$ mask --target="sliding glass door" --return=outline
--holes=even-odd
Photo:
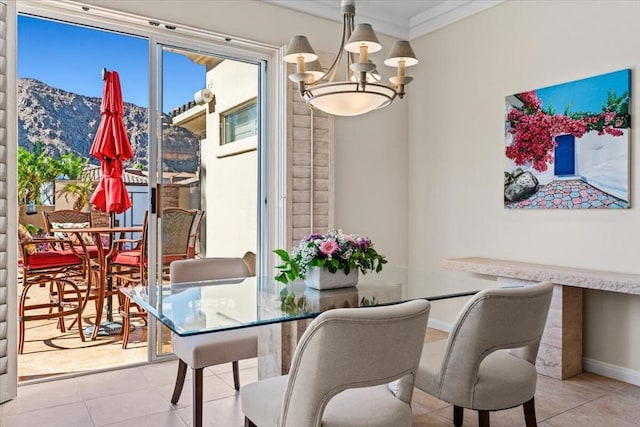
[[[262,108],[261,61],[240,59],[209,52],[159,43],[156,48],[158,81],[156,127],[158,142],[155,194],[157,208],[151,218],[156,220],[157,269],[155,273],[157,281],[168,281],[169,263],[176,260],[203,257],[243,257],[255,265],[259,244],[261,218],[259,212],[261,136],[260,112]],[[170,352],[170,332],[159,328],[155,347],[158,355]]]
[[[146,211],[148,283],[152,285],[166,281],[169,263],[175,259],[218,256],[241,257],[256,261],[255,271],[266,270],[269,249],[283,244],[268,241],[268,228],[274,229],[272,236],[283,234],[277,226],[285,220],[272,215],[273,224],[269,225],[267,212],[286,213],[270,202],[269,194],[285,195],[283,175],[269,177],[268,166],[287,158],[284,154],[276,156],[276,152],[284,147],[284,123],[274,124],[284,120],[284,76],[278,48],[239,39],[229,42],[226,37],[203,30],[187,27],[155,26],[148,20],[97,8],[80,9],[65,3],[43,3],[23,0],[8,18],[14,19],[17,13],[86,31],[115,34],[143,42],[147,46],[135,54],[131,48],[120,48],[118,57],[124,65],[113,65],[104,56],[86,74],[98,81],[98,92],[80,93],[99,100],[103,83],[99,78],[100,67],[119,72],[126,104],[131,104],[129,90],[144,93],[136,105],[125,105],[125,122],[135,120],[138,126],[126,128],[136,156],[125,173],[135,187],[129,188],[134,208],[118,219],[121,225],[142,225]],[[135,321],[134,345],[121,352],[128,356],[148,342],[147,361],[170,352],[170,336],[149,319],[148,325],[141,321]],[[10,325],[9,368],[15,367],[15,325]],[[184,212],[193,214],[190,224],[184,225],[168,212]],[[142,58],[143,65],[137,68],[145,78],[133,81],[131,66]],[[14,289],[8,296],[8,313],[15,313],[16,302]],[[73,64],[67,63],[62,67],[48,66],[52,70],[64,75],[64,67],[78,71]],[[14,220],[8,223],[7,235],[17,235]],[[94,43],[87,43],[90,52],[106,52]],[[10,187],[8,200],[16,200],[17,190]],[[15,29],[7,25],[9,39],[15,38]],[[267,140],[275,141],[272,150],[267,150]],[[140,362],[122,358],[123,364]],[[72,37],[73,40],[87,41],[87,37]],[[118,310],[114,310],[115,321],[119,321]],[[15,99],[8,99],[8,105],[15,105]],[[90,133],[85,131],[84,139],[90,140]],[[77,58],[87,58],[81,51]],[[73,109],[65,109],[65,113],[72,114]],[[119,340],[117,330],[112,339]],[[18,264],[8,256],[7,261]]]

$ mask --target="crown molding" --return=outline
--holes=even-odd
[[[383,17],[375,16],[375,2],[356,3],[356,22],[366,22],[371,23],[377,32],[401,39],[411,40],[441,28],[504,2],[505,0],[447,0],[407,20],[398,15],[387,14]],[[341,23],[340,7],[336,7],[336,1],[320,0],[311,1],[305,0],[260,0],[267,3]]]
[[[410,19],[409,32],[409,41],[421,36],[437,30],[502,3],[507,0],[449,0],[434,7]]]

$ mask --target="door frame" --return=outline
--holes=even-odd
[[[257,260],[257,274],[265,276],[272,270],[275,260],[272,254],[273,248],[286,246],[286,178],[287,174],[286,133],[286,92],[287,84],[285,68],[283,61],[284,46],[277,46],[234,36],[231,44],[227,35],[182,24],[175,24],[173,30],[166,29],[174,23],[162,21],[162,26],[150,26],[155,19],[90,5],[87,10],[81,9],[77,3],[69,3],[52,0],[19,0],[8,2],[7,25],[7,64],[14,64],[13,70],[8,67],[7,88],[15,88],[17,77],[16,23],[18,14],[25,14],[127,34],[148,39],[150,52],[149,81],[149,117],[157,117],[157,94],[154,90],[157,85],[154,62],[158,58],[151,51],[158,42],[188,49],[199,49],[238,59],[246,58],[259,59],[262,65],[261,83],[266,87],[261,113],[262,124],[260,133],[263,152],[260,157],[259,172],[259,216],[263,224],[258,244],[261,258]],[[17,200],[17,144],[7,144],[7,204],[10,208]],[[17,300],[16,287],[9,288],[9,314],[13,313],[13,325],[9,325],[9,362],[14,367],[13,384],[14,390],[17,383],[16,312]],[[17,213],[8,208],[7,217],[7,247],[17,247]],[[149,125],[149,159],[158,157],[158,140],[156,126]],[[17,277],[17,255],[10,251],[7,258],[7,278]],[[15,89],[7,92],[8,117],[17,117],[16,93]],[[150,245],[157,245],[156,215],[150,215]],[[7,122],[9,141],[17,141],[17,119]],[[150,173],[149,188],[157,184],[156,171],[151,172],[151,166],[158,163],[150,161]],[[149,345],[149,362],[157,359],[153,346]],[[158,255],[151,251],[149,263],[154,266]],[[149,342],[155,342],[154,328],[150,328]]]

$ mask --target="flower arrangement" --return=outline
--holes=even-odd
[[[553,163],[554,159],[555,138],[559,135],[570,134],[578,138],[590,131],[597,131],[599,135],[608,134],[616,137],[623,135],[621,128],[628,128],[630,124],[629,103],[629,93],[625,92],[619,96],[614,92],[608,91],[607,100],[600,112],[570,112],[568,108],[563,114],[558,114],[551,105],[546,109],[542,109],[542,102],[538,97],[536,91],[530,91],[516,95],[524,104],[520,107],[512,107],[508,113],[506,118],[508,126],[507,132],[513,136],[513,143],[506,148],[506,156],[519,166],[524,165],[530,162],[535,170],[542,172],[547,171],[547,163]]]
[[[373,242],[367,237],[357,235],[345,234],[340,230],[332,230],[323,235],[315,233],[309,235],[293,248],[292,255],[280,248],[274,251],[284,263],[276,267],[280,273],[274,278],[284,284],[297,279],[304,279],[309,267],[326,267],[332,274],[339,270],[348,275],[353,269],[359,269],[364,275],[369,271],[380,272],[387,261],[385,257],[377,252],[374,248]]]

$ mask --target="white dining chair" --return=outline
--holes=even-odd
[[[536,425],[534,397],[537,379],[535,363],[551,300],[553,285],[549,283],[542,283],[533,286],[484,290],[475,295],[465,306],[458,316],[448,340],[425,344],[423,349],[415,385],[419,389],[437,398],[453,404],[454,426],[462,426],[464,407],[478,411],[479,427],[489,427],[489,411],[495,411],[523,405],[526,425],[532,427]]]
[[[412,426],[411,400],[415,376],[424,338],[431,303],[424,300],[416,300],[400,304],[377,307],[337,309],[329,310],[319,315],[306,330],[296,348],[289,375],[271,378],[246,385],[241,388],[241,405],[245,418],[245,426],[274,427],[330,427],[365,426],[369,427]]]
[[[186,375],[187,367],[191,367],[193,378],[192,390],[193,398],[193,425],[198,427],[202,425],[202,418],[203,368],[210,366],[232,362],[234,385],[236,391],[240,389],[238,360],[242,360],[257,357],[257,347],[258,333],[257,328],[243,328],[234,330],[182,337],[176,334],[172,334],[172,342],[173,352],[179,359],[178,371],[171,403],[176,405],[181,395]],[[196,259],[174,261],[170,265],[170,279],[172,284],[186,282],[249,277],[251,274],[243,258],[200,258]]]

